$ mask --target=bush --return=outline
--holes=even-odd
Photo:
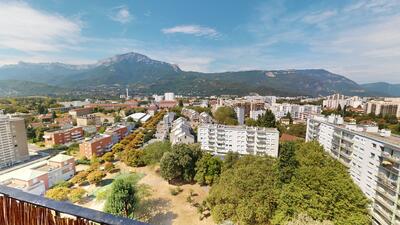
[[[69,194],[68,197],[69,200],[74,203],[81,201],[83,197],[86,193],[86,192],[87,191],[82,188],[75,188],[77,189],[72,189]]]
[[[74,185],[70,182],[66,181],[60,181],[56,183],[52,188],[63,187],[69,188]]]
[[[137,167],[145,166],[146,165],[143,159],[144,151],[142,150],[136,149],[138,150],[124,150],[123,155],[122,153],[122,158],[125,163],[126,164],[130,166]]]
[[[68,200],[68,194],[70,193],[70,189],[65,187],[56,187],[58,188],[54,188],[47,191],[45,195],[48,198],[59,201],[64,201]]]
[[[105,173],[101,171],[96,170],[92,172],[90,172],[87,176],[87,181],[91,184],[93,184],[98,185],[106,175]]]
[[[106,172],[110,172],[114,170],[115,168],[114,164],[111,162],[106,162],[104,165],[104,169]]]
[[[84,171],[80,172],[74,176],[74,177],[70,179],[70,182],[74,184],[81,185],[85,182],[88,175],[88,172]]]
[[[106,153],[102,156],[102,160],[104,160],[106,162],[112,162],[114,160],[114,156],[112,152],[108,152]]]

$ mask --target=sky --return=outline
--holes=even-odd
[[[60,62],[74,64],[88,64],[118,54],[129,52],[142,53],[154,59],[177,64],[184,70],[212,72],[260,69],[293,69],[322,68],[345,76],[359,83],[383,81],[393,83],[400,83],[400,0],[344,0],[326,1],[304,0],[200,0],[129,0],[125,1],[93,0],[34,0],[16,1],[0,0],[0,65],[13,64],[20,61],[31,62]]]

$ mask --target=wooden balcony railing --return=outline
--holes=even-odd
[[[39,196],[27,193],[17,189],[0,185],[0,224],[3,225],[148,225],[148,224],[133,220],[81,207],[65,202],[60,202],[52,200]]]

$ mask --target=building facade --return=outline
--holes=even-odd
[[[318,141],[331,156],[336,159],[348,168],[349,173],[353,180],[360,188],[365,195],[373,202],[371,211],[373,218],[373,224],[387,225],[400,224],[400,203],[399,205],[400,185],[400,137],[391,134],[390,131],[380,130],[375,126],[362,126],[354,124],[345,124],[342,118],[335,116],[326,117],[316,117],[308,119],[306,141]]]
[[[68,129],[60,130],[52,132],[45,132],[44,135],[45,145],[49,147],[56,145],[62,145],[71,142],[75,141],[82,140],[84,136],[84,132],[82,127],[75,127]]]
[[[177,144],[191,144],[195,142],[195,138],[191,133],[191,128],[190,124],[185,118],[181,117],[176,120],[173,123],[170,134],[170,141],[172,145]]]
[[[80,153],[81,156],[84,156],[89,159],[94,156],[100,156],[102,155],[106,152],[111,151],[112,143],[112,137],[109,135],[99,135],[89,140],[85,140],[84,142],[79,145]]]
[[[3,167],[10,166],[16,163],[24,161],[29,159],[29,155],[27,141],[27,137],[24,119],[20,118],[11,118],[5,115],[0,114],[0,168]]]
[[[265,128],[241,126],[229,126],[217,124],[201,124],[198,128],[198,141],[201,145],[201,149],[218,155],[230,152],[236,152],[243,155],[249,154],[258,155],[266,155],[274,157],[278,157],[279,141],[279,131],[275,128]]]
[[[370,114],[386,116],[395,116],[400,119],[400,100],[394,101],[388,98],[383,101],[379,101],[373,100],[368,102],[365,108],[365,112],[366,114]]]

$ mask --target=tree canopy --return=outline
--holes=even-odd
[[[105,212],[113,214],[130,218],[134,218],[134,213],[138,201],[137,198],[137,194],[134,185],[129,180],[121,179],[116,179],[113,183],[111,188],[111,192],[106,201],[104,209]]]
[[[161,159],[160,164],[161,176],[168,181],[177,180],[189,182],[193,181],[194,177],[196,173],[195,171],[196,163],[202,155],[202,151],[200,149],[198,145],[177,144],[173,146],[171,151],[165,153]]]
[[[233,108],[229,107],[219,107],[213,114],[218,123],[228,125],[237,125],[238,123],[236,113]]]

